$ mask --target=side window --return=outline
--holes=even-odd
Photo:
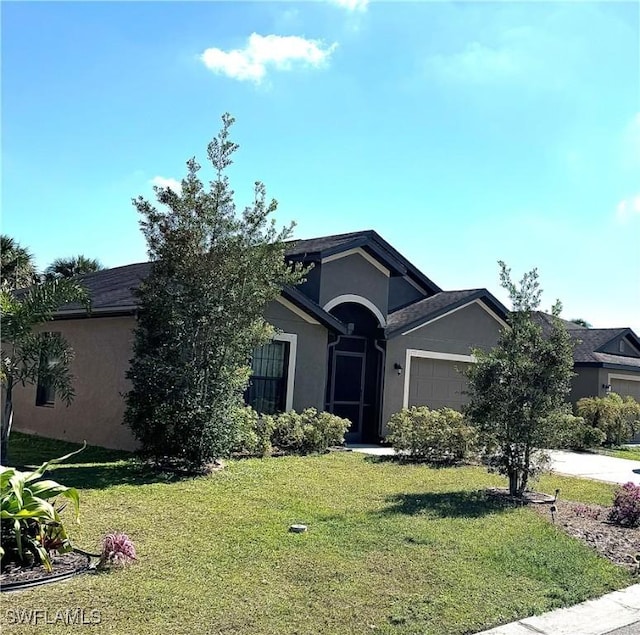
[[[48,378],[48,369],[57,362],[57,361],[49,359],[44,351],[42,351],[40,356],[38,377],[38,381],[36,391],[36,406],[45,406],[52,407],[55,402],[55,390]],[[46,335],[50,336],[54,334],[48,332]]]
[[[272,414],[285,411],[290,349],[290,343],[286,341],[279,341],[275,340],[255,349],[252,358],[252,375],[250,379],[249,386],[245,394],[245,402],[260,414]]]

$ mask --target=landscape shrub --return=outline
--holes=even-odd
[[[414,406],[394,414],[388,422],[389,433],[386,439],[398,453],[420,460],[437,463],[451,463],[465,459],[476,450],[476,434],[473,428],[468,425],[461,413],[449,408],[432,410],[425,406]]]
[[[610,393],[604,397],[586,397],[579,400],[576,405],[577,414],[584,419],[586,423],[601,430],[605,435],[605,444],[610,445],[621,445],[633,437],[640,429],[640,404],[629,396],[623,398],[615,393]]]
[[[343,444],[345,434],[351,424],[350,421],[327,412],[319,412],[314,408],[308,408],[299,413],[293,411],[265,417],[266,425],[272,430],[271,437],[272,446],[279,451],[292,454],[306,454],[324,452],[331,446]]]
[[[632,482],[628,482],[618,489],[614,497],[613,506],[609,514],[609,520],[619,525],[630,527],[635,527],[640,525],[640,485],[636,485]]]
[[[135,547],[128,534],[118,532],[106,535],[103,539],[102,549],[97,567],[99,569],[105,569],[110,566],[119,567],[123,567],[137,559]]]
[[[9,561],[19,562],[23,565],[42,564],[48,571],[52,570],[51,552],[64,553],[71,551],[72,546],[60,516],[61,507],[55,507],[55,499],[60,496],[67,498],[73,505],[77,521],[79,512],[79,495],[76,489],[64,486],[54,481],[41,478],[51,464],[61,462],[84,449],[84,445],[81,449],[56,459],[44,463],[34,471],[24,472],[10,467],[0,466],[0,495],[1,529],[0,557],[3,569]]]
[[[564,449],[582,450],[601,446],[605,439],[605,433],[600,429],[588,423],[581,417],[575,416],[569,413],[559,413],[552,416],[553,420],[552,422],[553,436],[550,447]]]
[[[233,449],[234,452],[254,456],[266,456],[270,454],[272,450],[271,437],[273,430],[273,419],[270,417],[261,417],[254,409],[249,406],[245,406],[238,409],[234,415],[236,424],[237,437]]]

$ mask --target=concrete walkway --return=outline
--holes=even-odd
[[[531,617],[485,631],[476,635],[640,635],[640,583],[621,591],[613,592],[595,600],[591,600],[563,609],[559,609],[537,616]]]

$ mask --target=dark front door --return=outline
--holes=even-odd
[[[384,365],[384,334],[375,316],[363,305],[352,303],[344,303],[332,308],[331,313],[346,325],[349,335],[330,335],[326,392],[326,409],[330,412],[348,419],[352,422],[345,441],[352,443],[369,443],[378,442],[380,437],[380,419],[383,369]]]
[[[362,436],[363,412],[365,405],[363,400],[366,362],[366,353],[334,350],[333,359],[333,370],[330,397],[331,409],[334,414],[348,419],[352,422],[346,437],[346,441],[359,441]]]

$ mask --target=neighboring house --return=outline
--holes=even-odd
[[[576,376],[573,380],[570,401],[575,404],[581,397],[604,396],[611,391],[624,396],[631,396],[640,402],[640,339],[630,328],[590,328],[562,319],[565,326],[575,341],[574,358],[574,369]],[[538,319],[544,330],[551,327],[551,315],[537,312]]]
[[[353,421],[347,439],[352,442],[375,442],[385,435],[388,418],[403,407],[417,405],[461,407],[465,403],[463,369],[472,362],[471,349],[494,347],[507,318],[507,309],[485,289],[443,291],[375,232],[367,231],[293,242],[286,251],[289,260],[315,264],[304,284],[286,290],[266,308],[265,318],[280,331],[273,341],[255,351],[252,359],[253,375],[245,400],[262,413],[310,407],[333,412]],[[136,444],[129,430],[121,423],[124,411],[123,395],[129,389],[125,374],[130,359],[137,309],[132,291],[149,272],[148,262],[83,275],[79,278],[91,294],[93,310],[89,317],[79,307],[62,309],[46,330],[62,332],[74,348],[75,401],[66,409],[45,386],[21,388],[15,392],[15,429],[116,448],[133,448]],[[576,359],[579,376],[573,393],[600,394],[599,382],[611,384],[616,389],[636,389],[640,379],[640,349],[637,338],[629,329],[616,329],[609,340],[598,343],[591,355],[604,355],[606,359]],[[612,367],[609,357],[625,360],[620,367]],[[597,333],[600,329],[583,329],[587,333]]]

